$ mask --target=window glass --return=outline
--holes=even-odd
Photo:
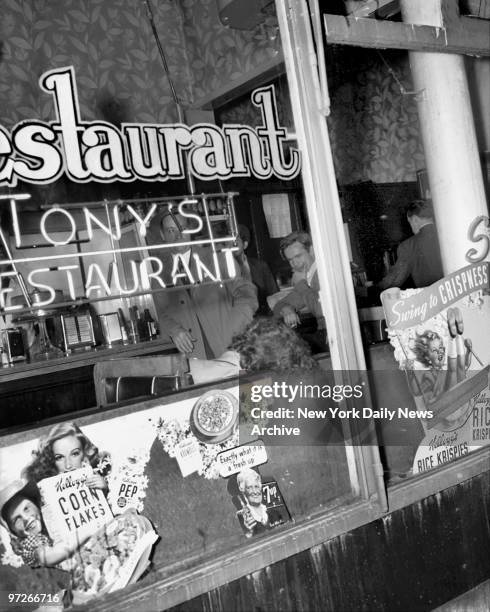
[[[115,586],[116,569],[136,564],[134,579],[145,573],[150,549],[154,565],[144,580],[149,582],[169,572],[301,524],[318,514],[358,497],[351,481],[356,469],[352,451],[348,462],[341,421],[335,429],[328,410],[342,398],[333,398],[335,381],[324,372],[329,366],[327,331],[320,301],[316,259],[301,178],[301,164],[276,18],[271,5],[247,25],[233,13],[217,13],[222,3],[196,1],[177,3],[90,2],[75,6],[57,1],[43,7],[22,1],[5,9],[4,71],[0,77],[2,148],[10,158],[2,168],[2,317],[5,357],[29,386],[43,383],[51,395],[38,394],[44,416],[61,422],[3,442],[0,480],[7,525],[15,508],[5,504],[18,494],[30,501],[36,527],[34,546],[29,548],[15,521],[2,531],[2,565],[41,565],[52,554],[71,574],[79,600]],[[100,405],[126,402],[123,411],[87,417],[80,410],[95,406],[91,367],[104,358],[127,357],[121,371],[105,375],[95,391]],[[32,425],[38,414],[14,379],[6,377],[5,401],[16,408],[6,426]],[[225,384],[215,374],[213,387],[193,387],[197,364],[214,367],[239,366],[253,378]],[[282,389],[288,384],[293,396],[274,391],[255,417],[251,388]],[[304,418],[305,436],[292,444],[287,430],[298,426],[297,408],[324,411]],[[126,407],[154,394],[163,395],[184,386],[183,395]],[[51,552],[58,540],[70,542],[71,558]],[[145,360],[146,372],[137,365],[151,353],[162,370]],[[327,394],[314,391],[297,392],[306,382]],[[247,407],[238,429],[238,403]],[[270,431],[274,425],[285,427],[279,434]],[[19,484],[20,476],[29,478],[30,485]]]
[[[488,444],[488,432],[483,418],[488,402],[488,344],[481,334],[489,325],[488,279],[484,253],[477,249],[467,260],[468,268],[445,275],[431,196],[417,103],[408,52],[335,47],[327,50],[327,69],[332,107],[328,122],[337,179],[349,244],[353,282],[370,379],[373,404],[378,411],[376,423],[387,482],[393,484],[446,464]],[[467,230],[470,242],[476,227],[484,228],[486,219],[478,216]],[[472,96],[478,97],[478,89],[473,82]],[[484,130],[479,129],[478,142],[484,138]]]

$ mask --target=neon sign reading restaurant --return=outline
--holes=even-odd
[[[35,184],[53,183],[63,174],[75,182],[152,181],[162,182],[185,178],[186,171],[199,179],[208,181],[251,176],[265,180],[274,175],[283,180],[293,179],[300,171],[300,156],[298,150],[290,146],[286,157],[287,130],[279,124],[274,86],[261,87],[252,93],[251,101],[260,110],[262,122],[259,126],[196,124],[190,127],[183,124],[148,124],[124,123],[120,129],[104,121],[84,122],[81,117],[73,66],[48,71],[39,78],[40,89],[52,95],[57,119],[51,122],[28,120],[19,123],[9,132],[0,125],[0,186],[15,187],[18,181]],[[126,296],[156,288],[165,290],[164,272],[170,272],[172,286],[185,279],[185,283],[220,282],[235,276],[233,236],[214,236],[209,213],[208,198],[204,195],[149,199],[143,210],[125,201],[99,203],[104,219],[88,206],[81,206],[81,216],[72,214],[72,205],[51,204],[40,218],[38,232],[49,246],[55,247],[54,253],[35,257],[14,257],[1,227],[0,235],[6,256],[0,263],[3,268],[0,278],[16,278],[25,296],[31,288],[43,292],[45,299],[35,301],[37,309],[55,301],[55,289],[49,282],[49,274],[55,271],[64,275],[68,294],[73,301],[77,300],[74,274],[80,271],[80,266],[72,260],[107,254],[115,256],[106,272],[99,262],[90,262],[85,273],[84,298]],[[121,218],[133,225],[142,239],[146,237],[148,225],[161,213],[162,204],[170,212],[186,218],[190,245],[206,245],[211,246],[213,267],[206,266],[194,252],[192,267],[178,254],[173,254],[167,271],[160,257],[150,254],[152,250],[173,248],[169,243],[122,248],[114,245],[122,236]],[[17,202],[30,196],[26,194],[0,194],[0,205],[9,205],[12,222],[13,243],[17,249],[26,248]],[[141,260],[130,260],[130,281],[120,273],[115,255],[143,251],[149,253]],[[28,297],[25,305],[15,304],[7,305],[7,294],[16,292],[13,287],[4,287],[0,292],[0,313],[31,307]],[[232,229],[236,230],[233,206],[233,194],[221,194],[226,200],[228,216]],[[74,253],[65,247],[77,243],[81,231],[90,249]],[[26,284],[18,270],[18,264],[35,264],[39,267],[29,267]],[[110,243],[110,248],[101,250],[96,238],[101,232]],[[54,219],[66,229],[62,232],[50,232],[49,225]],[[206,229],[202,238],[203,216],[196,213],[198,204],[205,215]]]
[[[73,66],[46,72],[39,80],[41,89],[53,96],[57,120],[49,123],[31,120],[18,123],[10,134],[0,125],[0,185],[16,186],[18,179],[31,183],[43,184],[53,182],[64,173],[72,180],[78,182],[96,181],[101,182],[124,181],[162,181],[185,178],[184,156],[187,160],[187,170],[201,180],[219,180],[253,175],[260,179],[267,179],[274,175],[283,180],[289,180],[298,174],[300,167],[299,151],[289,147],[289,162],[284,158],[283,143],[288,137],[287,130],[279,125],[274,89],[272,85],[256,89],[251,96],[251,101],[261,112],[263,123],[256,128],[240,125],[225,125],[221,128],[209,123],[199,123],[191,127],[181,124],[148,124],[124,123],[120,130],[110,123],[101,121],[85,122],[81,119]]]

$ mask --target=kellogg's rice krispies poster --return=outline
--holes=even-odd
[[[382,297],[390,341],[400,368],[404,371],[425,433],[414,458],[413,474],[425,472],[463,456],[488,444],[490,439],[490,388],[489,384],[490,356],[490,325],[489,266],[488,261],[470,265],[445,277],[427,288],[406,290],[392,289],[383,292]]]

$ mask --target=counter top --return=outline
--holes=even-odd
[[[146,355],[154,353],[171,352],[175,352],[175,346],[166,340],[157,339],[153,341],[142,342],[135,344],[119,345],[110,349],[104,348],[88,351],[78,352],[61,358],[25,363],[18,363],[9,367],[0,368],[0,383],[15,380],[23,379],[35,376],[39,376],[92,365],[100,361],[104,361],[114,358],[129,357]]]

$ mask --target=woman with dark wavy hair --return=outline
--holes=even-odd
[[[86,480],[89,487],[107,490],[107,483],[104,476],[110,469],[109,457],[106,453],[101,455],[96,447],[75,423],[61,423],[54,426],[45,437],[41,438],[38,449],[33,452],[33,461],[23,470],[23,475],[26,479],[38,482],[43,479],[80,468],[89,464],[95,472]]]
[[[282,374],[305,372],[317,370],[319,366],[312,356],[309,346],[299,337],[295,331],[277,319],[262,317],[251,322],[244,332],[234,337],[230,349],[240,354],[240,367],[248,372],[271,370]]]
[[[313,357],[309,346],[295,331],[283,322],[273,318],[263,318],[253,320],[243,333],[235,337],[230,348],[240,356],[240,367],[247,374],[259,372],[267,373],[272,385],[285,383],[294,387],[302,385],[305,390],[301,398],[301,407],[313,410],[326,410],[326,405],[330,406],[332,402],[315,393],[315,389],[323,389],[325,385],[331,387],[335,384],[332,373],[323,370]],[[343,441],[343,434],[340,420],[331,418],[307,419],[299,418],[295,410],[293,416],[287,420],[287,425],[293,428],[297,426],[301,431],[301,438],[296,440],[297,450],[301,455],[303,446],[317,445],[322,446]],[[272,397],[267,406],[268,411],[284,406],[284,399],[281,395]],[[264,434],[263,441],[277,444],[275,437]],[[242,420],[246,422],[246,413],[242,410]],[[288,407],[295,408],[295,403],[288,403]],[[245,391],[245,400],[249,396],[249,391]],[[295,453],[290,446],[288,452]],[[311,390],[305,391],[308,386]]]

